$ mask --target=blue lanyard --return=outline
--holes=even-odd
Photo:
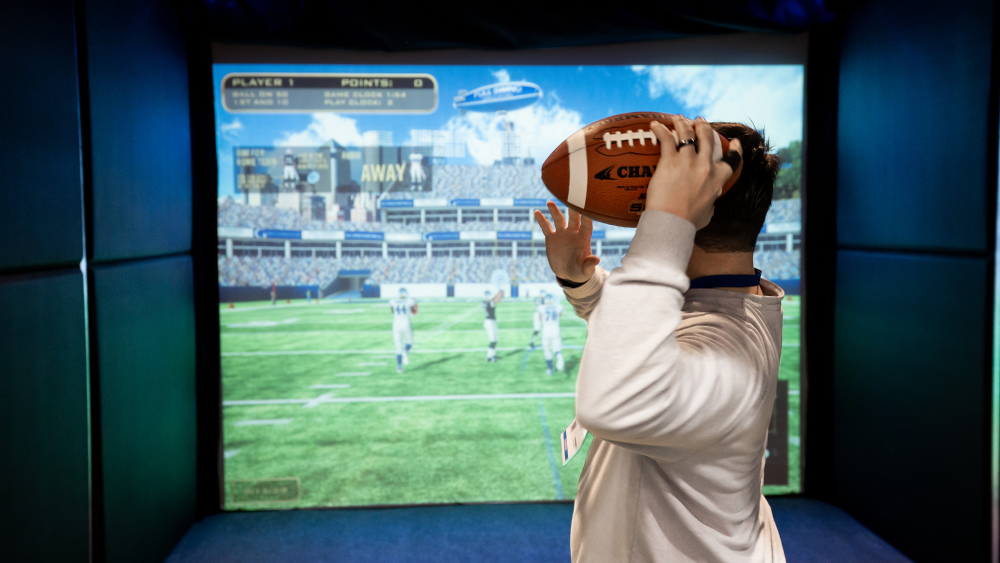
[[[759,285],[762,272],[755,268],[755,275],[722,275],[704,276],[690,280],[690,289],[712,288],[725,287],[753,287]]]

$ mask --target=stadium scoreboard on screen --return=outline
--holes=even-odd
[[[289,73],[235,73],[225,76],[222,86],[223,102],[226,110],[235,113],[271,113],[282,112],[297,113],[332,112],[368,113],[432,113],[437,107],[438,90],[435,78],[428,74],[389,74]]]

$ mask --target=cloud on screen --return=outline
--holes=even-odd
[[[274,146],[319,146],[329,143],[331,139],[343,146],[362,146],[362,135],[358,129],[356,120],[334,113],[313,113],[312,121],[304,130],[296,132],[288,131],[284,132],[282,137],[274,141]]]
[[[803,86],[803,68],[798,65],[745,66],[739,65],[706,66],[635,66],[632,71],[647,77],[650,98],[655,99],[668,94],[683,106],[688,117],[702,116],[711,121],[735,121],[755,124],[759,128],[763,128],[776,150],[802,138]]]
[[[506,82],[510,82],[510,76],[509,72],[505,69],[501,69],[491,73],[497,81],[501,83]]]
[[[234,118],[232,122],[226,123],[224,122],[220,124],[220,133],[227,139],[233,141],[237,139],[240,133],[244,128],[244,126],[238,118]]]
[[[450,119],[442,129],[453,131],[457,137],[465,140],[468,154],[480,164],[489,165],[503,157],[503,123],[504,119],[513,124],[522,149],[517,152],[523,155],[529,155],[540,162],[546,158],[559,144],[584,125],[579,112],[567,109],[556,103],[547,104],[540,102],[528,107],[509,112],[504,116],[497,116],[493,113],[478,113],[470,112],[463,116],[456,116]]]

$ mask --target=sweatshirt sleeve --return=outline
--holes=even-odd
[[[598,437],[652,457],[658,457],[664,447],[674,450],[697,449],[720,438],[727,426],[727,410],[730,418],[740,391],[732,388],[732,359],[714,349],[714,342],[727,335],[706,332],[702,344],[679,346],[675,332],[682,318],[683,295],[689,286],[686,270],[693,246],[695,228],[692,223],[668,213],[649,210],[643,213],[630,249],[621,266],[610,273],[599,291],[600,301],[590,312],[587,342],[580,365],[577,384],[577,418],[582,426]]]
[[[596,266],[595,272],[589,280],[579,287],[571,288],[561,285],[568,300],[573,307],[578,317],[587,320],[600,299],[603,285],[608,276],[608,272],[599,266]]]

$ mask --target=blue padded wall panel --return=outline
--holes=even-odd
[[[858,3],[844,31],[841,54],[838,155],[838,236],[842,245],[868,248],[985,251],[994,228],[986,222],[990,215],[987,176],[987,161],[996,157],[988,151],[992,126],[985,118],[993,113],[990,103],[991,53],[994,3],[990,0],[968,0],[960,3],[922,2],[917,9],[909,0],[890,0]]]
[[[182,31],[174,7],[166,0],[144,1],[102,1],[85,2],[92,164],[93,259],[97,261],[146,257],[189,251],[191,242],[191,163],[186,54]]]
[[[915,561],[986,561],[988,510],[986,411],[986,336],[989,265],[985,259],[841,251],[837,263],[835,385],[834,393],[837,504]]]
[[[0,149],[4,164],[3,181],[0,185],[3,203],[0,208],[0,269],[80,262],[83,253],[81,167],[73,2],[65,0],[52,2],[22,2],[4,3],[0,26],[0,72],[4,86],[0,91],[0,103],[4,109],[0,114]]]
[[[96,310],[91,319],[96,323],[96,343],[100,404],[100,433],[103,467],[104,541],[107,563],[162,562],[195,518],[195,472],[196,438],[195,355],[192,265],[190,257],[183,256],[94,267],[92,271]]]
[[[85,303],[82,273],[77,268],[32,276],[0,277],[0,453],[0,483],[4,484],[0,515],[0,558],[6,561],[87,562],[89,555],[89,511],[88,406]]]

